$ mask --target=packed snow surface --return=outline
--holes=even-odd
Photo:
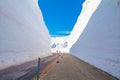
[[[83,32],[80,34],[78,33],[80,35],[75,43],[70,50],[70,54],[71,52],[74,56],[75,55],[81,59],[101,69],[120,79],[120,0],[86,0],[84,4],[86,4],[87,5],[83,7],[85,13],[89,8],[91,6],[96,7],[96,9],[91,16],[92,17],[87,17],[88,14],[89,16],[89,12],[85,14],[86,13],[81,14],[81,17],[85,16],[85,19],[78,19],[77,24],[78,22],[77,26],[75,26],[73,30],[77,31],[77,28],[80,32],[82,31],[78,29],[81,29],[81,27]],[[88,5],[89,5],[89,7],[85,7]],[[94,5],[99,5],[97,6],[92,6]],[[76,35],[77,33],[76,34],[73,35]],[[88,21],[85,21],[86,20]],[[85,23],[82,23],[83,22]]]
[[[29,61],[36,59],[39,57],[44,57],[50,55],[50,37],[42,16],[42,14],[38,5],[38,1],[36,0],[0,0],[0,70],[4,69],[8,67],[18,65],[23,63]]]

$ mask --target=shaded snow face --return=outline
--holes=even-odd
[[[44,57],[50,55],[50,37],[47,29],[44,23],[41,11],[40,11],[37,0],[12,0],[14,1],[8,0],[0,0],[0,70],[11,66],[20,64],[31,60],[36,59],[39,57]]]
[[[84,60],[96,66],[113,75],[119,78],[120,80],[120,4],[120,0],[102,0],[99,5],[98,7],[92,15],[87,24],[83,32],[77,41],[73,46],[70,51],[73,55],[75,55]],[[78,25],[80,29],[81,26]]]

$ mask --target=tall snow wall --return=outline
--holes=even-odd
[[[50,37],[47,29],[43,19],[42,14],[38,5],[38,1],[36,0],[0,0],[0,70],[4,69],[8,67],[18,65],[23,63],[29,61],[36,59],[39,57],[43,57],[47,56],[51,54],[50,47]]]
[[[79,23],[78,28],[80,28],[77,30],[81,31],[82,30],[78,30],[82,27],[86,27],[85,28],[82,33],[78,38],[78,39],[75,43],[70,50],[71,54],[72,54],[79,57],[81,59],[109,73],[119,78],[120,80],[120,0],[98,0],[99,1],[100,1],[99,5],[94,12],[91,17],[87,17],[85,13],[82,15],[86,16],[85,19],[87,18],[89,19],[89,21],[84,23],[88,23],[85,25],[80,23],[85,20],[83,19],[76,22]],[[96,4],[93,2],[97,0],[94,0],[87,0],[84,2],[88,2],[87,5],[91,4],[90,6],[94,6],[91,3]],[[84,9],[85,12],[88,9]],[[89,14],[88,12],[87,14]],[[76,35],[75,33],[74,35]],[[82,26],[83,25],[85,26]]]

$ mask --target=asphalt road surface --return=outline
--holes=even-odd
[[[91,65],[79,59],[74,56],[67,54],[69,55],[65,55],[59,62],[60,63],[56,63],[42,78],[41,76],[41,80],[119,80],[117,79],[116,78],[101,70],[96,68],[97,67],[94,67]]]

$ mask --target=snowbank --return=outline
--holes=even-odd
[[[82,59],[91,64],[94,65],[99,68],[119,78],[120,80],[120,0],[97,0],[99,2],[97,3],[95,2],[96,0],[90,0],[86,0],[85,3],[88,2],[87,5],[92,6],[96,4],[96,5],[100,5],[98,7],[96,6],[93,7],[97,7],[95,11],[92,12],[94,12],[91,17],[88,17],[87,14],[92,14],[88,12],[89,13],[84,14],[86,13],[81,14],[81,17],[85,16],[84,17],[86,18],[78,19],[77,23],[79,24],[76,26],[75,26],[74,30],[77,31],[77,28],[80,33],[83,31],[83,32],[79,37],[77,41],[72,47],[70,51],[72,54],[77,56],[81,59]],[[84,12],[87,12],[87,10],[90,8],[84,6]],[[86,29],[83,29],[84,28]]]
[[[12,0],[14,1],[8,0],[0,0],[0,70],[11,66],[18,65],[22,63],[36,59],[39,57],[44,57],[50,55],[50,37],[47,29],[45,24],[44,23],[41,11],[40,10],[38,5],[38,1],[36,0]]]

